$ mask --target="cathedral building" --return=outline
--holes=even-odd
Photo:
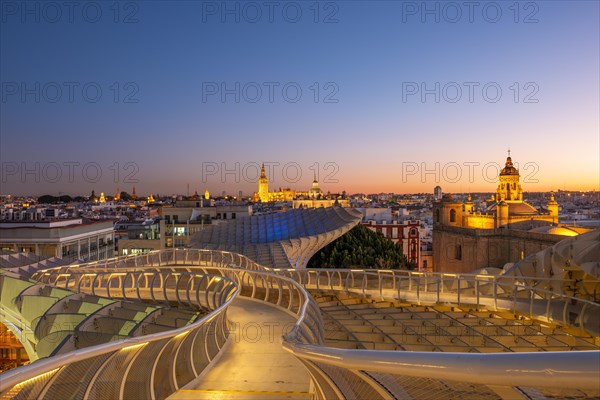
[[[506,161],[505,166],[499,174],[499,183],[495,194],[484,211],[476,212],[470,195],[465,203],[454,201],[450,194],[444,195],[439,202],[434,203],[434,223],[442,224],[448,226],[454,226],[483,229],[491,229],[518,225],[531,227],[531,228],[554,223],[558,223],[558,206],[552,193],[547,204],[547,212],[541,212],[523,199],[523,192],[520,182],[519,172],[514,166],[510,155]]]
[[[550,229],[558,224],[558,214],[559,206],[551,193],[545,210],[539,210],[524,200],[519,171],[514,166],[509,153],[504,167],[499,174],[499,182],[496,191],[484,209],[476,211],[470,195],[464,203],[453,199],[451,194],[444,194],[442,199],[433,203],[433,267],[435,272],[469,272],[483,268],[497,267],[502,268],[506,263],[515,262],[554,244],[564,238],[560,232],[578,233],[573,229]]]
[[[311,188],[307,191],[296,191],[289,188],[281,188],[277,191],[269,192],[269,181],[263,164],[261,169],[261,173],[258,182],[258,191],[253,194],[252,199],[253,202],[276,202],[280,201],[289,202],[293,202],[293,208],[315,208],[337,206],[349,207],[349,200],[337,195],[324,194],[320,187],[315,175]]]
[[[261,173],[258,182],[258,192],[253,193],[252,200],[254,202],[262,202],[291,201],[297,196],[297,192],[289,188],[281,188],[277,191],[269,192],[269,181],[266,175],[264,164],[263,164],[261,169]]]

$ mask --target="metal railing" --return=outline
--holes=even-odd
[[[600,336],[600,304],[554,292],[535,286],[525,285],[520,279],[513,277],[461,274],[430,273],[389,270],[365,270],[319,269],[310,270],[280,269],[273,272],[292,278],[308,289],[320,291],[337,291],[384,300],[412,302],[418,305],[448,304],[469,306],[475,308],[486,308],[494,311],[503,310],[522,315],[532,319],[578,328],[589,335]]]
[[[88,273],[75,269],[71,274],[41,275],[53,284],[91,294],[103,294],[111,298],[150,300],[157,303],[177,303],[183,306],[211,310],[209,314],[190,324],[179,328],[85,348],[45,359],[2,374],[0,381],[0,392],[4,398],[28,399],[33,398],[146,398],[163,399],[200,375],[222,348],[228,336],[226,312],[228,306],[239,291],[239,287],[235,281],[221,275],[194,274],[153,273],[151,277],[143,272],[130,273],[127,279],[119,279],[107,273]],[[157,285],[157,275],[162,283],[161,295],[154,289]],[[133,282],[138,290],[128,291],[127,284]]]
[[[65,387],[58,378],[73,364],[72,371],[97,369],[115,370],[121,363],[128,367],[100,380],[96,375],[72,385],[75,393],[95,397],[127,398],[145,393],[156,398],[164,397],[200,372],[200,367],[184,372],[171,357],[188,341],[183,354],[194,350],[199,342],[215,342],[214,352],[225,337],[225,310],[234,294],[219,305],[206,296],[206,291],[189,289],[193,274],[219,277],[237,284],[237,295],[273,304],[297,317],[294,327],[284,338],[284,346],[305,365],[315,385],[315,396],[322,399],[339,398],[370,398],[419,397],[417,385],[440,389],[447,396],[494,398],[513,390],[516,396],[533,387],[540,391],[556,387],[568,390],[597,390],[597,377],[600,373],[600,351],[478,354],[336,349],[324,345],[323,321],[317,305],[307,290],[346,293],[377,299],[411,302],[418,304],[448,304],[508,311],[579,328],[594,335],[599,324],[600,312],[597,304],[525,285],[517,278],[380,270],[269,270],[238,254],[218,251],[173,249],[73,266],[60,267],[38,272],[34,277],[43,282],[99,295],[164,302],[198,303],[202,299],[207,306],[220,306],[197,323],[216,328],[201,335],[183,334],[184,328],[167,332],[157,339],[152,335],[135,338],[131,345],[120,342],[82,350],[35,363],[25,368],[35,368],[36,373],[18,376],[18,369],[1,377],[0,390],[6,395],[19,384],[31,388],[26,397],[61,397]],[[138,365],[152,364],[156,366],[146,375],[140,372]],[[156,378],[169,389],[156,389]],[[156,391],[140,392],[142,386]],[[65,367],[64,357],[72,357]],[[93,391],[97,387],[109,392]],[[208,354],[205,361],[212,359]]]
[[[78,350],[39,361],[3,374],[0,383],[1,398],[164,398],[199,376],[223,346],[228,335],[226,309],[236,295],[273,304],[298,318],[291,336],[305,343],[323,343],[323,324],[318,307],[310,295],[295,280],[263,271],[241,269],[238,265],[247,265],[250,261],[241,256],[225,252],[168,250],[157,253],[50,269],[36,272],[33,279],[57,287],[98,296],[209,309],[214,310],[198,321],[185,327]],[[234,261],[240,263],[234,268],[230,267]]]
[[[583,351],[481,354],[339,349],[303,342],[288,335],[283,346],[301,360],[310,372],[318,390],[318,398],[386,398],[412,395],[402,391],[414,384],[406,380],[402,386],[397,385],[401,377],[427,380],[427,385],[448,387],[443,397],[498,397],[497,387],[502,387],[501,395],[505,396],[507,388],[517,399],[523,388],[560,388],[564,390],[591,390],[594,395],[598,395],[598,377],[600,373],[600,351]],[[600,304],[574,298],[519,284],[516,280],[480,275],[415,273],[410,271],[368,270],[302,270],[286,269],[273,272],[291,277],[308,289],[323,292],[350,293],[379,300],[410,302],[418,304],[445,304],[508,311],[569,326],[575,326],[597,337],[600,330]],[[435,395],[431,392],[425,397]]]
[[[271,298],[274,289],[273,282],[282,282],[273,276],[287,277],[299,283],[298,290],[308,289],[325,292],[329,291],[355,294],[376,299],[405,301],[420,304],[448,304],[507,311],[568,326],[576,326],[593,334],[598,330],[599,304],[567,296],[524,284],[521,277],[497,277],[484,275],[429,273],[389,270],[327,270],[269,269],[233,253],[193,250],[187,255],[176,252],[159,258],[153,257],[148,261],[156,267],[182,268],[189,271],[199,267],[209,259],[230,267],[231,261],[244,262],[244,270],[238,272],[240,287],[253,290],[248,296],[279,305],[281,297],[276,295],[277,301]],[[510,354],[473,354],[465,357],[465,353],[446,353],[392,352],[334,349],[321,345],[322,335],[315,334],[321,329],[307,329],[306,325],[313,327],[320,317],[314,302],[307,300],[304,313],[296,312],[298,319],[295,327],[284,339],[284,346],[301,360],[307,367],[318,387],[321,398],[363,396],[375,393],[381,395],[393,390],[378,383],[378,379],[368,376],[358,369],[368,370],[372,374],[390,374],[390,364],[395,375],[421,378],[475,382],[469,378],[474,366],[490,363],[498,367],[476,368],[481,374],[480,384],[505,386],[507,373],[499,374],[498,368],[508,365],[518,368],[527,368],[538,372],[522,373],[512,386],[519,384],[542,387],[589,388],[595,386],[594,376],[600,371],[596,365],[600,357],[600,352],[562,352]],[[471,372],[460,374],[448,374],[451,365]],[[437,376],[423,367],[423,360],[440,372]],[[561,365],[561,372],[548,372],[547,365]],[[220,266],[220,272],[208,268],[211,273],[222,273],[231,269]],[[332,379],[335,374],[340,380]],[[281,293],[280,287],[275,293]],[[260,283],[253,282],[258,278]]]
[[[63,271],[72,270],[80,268],[92,269],[97,268],[151,267],[156,266],[179,265],[228,267],[251,270],[264,271],[269,270],[244,256],[236,253],[224,251],[193,249],[184,249],[174,248],[176,249],[156,250],[146,253],[136,255],[122,256],[79,264],[73,264],[66,266],[51,268],[43,271],[50,272],[58,270]]]

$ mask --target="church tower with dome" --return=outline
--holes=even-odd
[[[518,169],[515,168],[511,158],[509,149],[509,154],[506,161],[505,166],[501,171],[499,175],[499,182],[496,194],[496,199],[498,202],[505,201],[516,201],[523,202],[523,192],[520,183],[520,175]]]
[[[514,165],[509,151],[504,167],[499,174],[499,181],[494,196],[482,207],[476,208],[470,195],[465,203],[453,199],[452,194],[444,194],[441,200],[433,203],[433,270],[439,272],[470,272],[479,268],[501,267],[508,262],[513,262],[552,245],[561,238],[557,229],[551,230],[558,222],[559,206],[552,193],[545,210],[539,210],[524,200],[519,171]]]
[[[476,211],[470,195],[466,203],[454,201],[450,194],[444,195],[440,201],[434,203],[434,223],[460,227],[483,229],[493,229],[513,225],[518,223],[531,225],[533,221],[542,221],[542,224],[549,224],[558,222],[558,206],[552,197],[549,203],[548,212],[541,212],[523,199],[523,190],[520,183],[520,175],[518,170],[514,165],[509,151],[505,164],[499,175],[499,182],[495,194],[485,210]]]

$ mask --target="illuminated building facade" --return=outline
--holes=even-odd
[[[260,176],[258,180],[258,192],[253,193],[252,200],[254,202],[260,202],[267,203],[265,202],[286,201],[292,201],[296,196],[298,192],[295,191],[289,188],[281,188],[277,191],[269,192],[269,183],[268,178],[266,175],[264,163],[261,168],[261,172]]]
[[[442,196],[441,201],[434,203],[434,223],[450,226],[484,229],[493,229],[525,222],[529,224],[533,221],[540,221],[546,224],[558,223],[558,206],[552,194],[547,205],[547,212],[541,212],[523,199],[523,192],[520,182],[519,172],[514,166],[510,155],[506,161],[505,166],[499,174],[499,183],[495,195],[485,211],[481,212],[476,212],[470,195],[465,203],[454,201],[450,194]]]
[[[28,356],[22,344],[16,336],[12,332],[8,330],[4,324],[0,323],[0,373],[6,370],[17,367],[29,362]]]
[[[310,189],[303,192],[293,190],[289,188],[281,188],[277,191],[269,192],[269,182],[263,164],[261,169],[261,173],[258,182],[258,191],[253,194],[252,199],[253,202],[293,202],[293,208],[316,208],[337,206],[350,207],[349,201],[341,196],[324,194],[315,176]]]
[[[558,205],[552,193],[544,211],[540,211],[524,200],[518,169],[514,167],[509,153],[504,167],[499,174],[499,182],[496,192],[484,211],[476,211],[470,195],[465,203],[453,200],[450,194],[444,195],[441,200],[433,203],[433,258],[434,270],[440,272],[470,272],[476,269],[494,267],[502,268],[506,263],[515,262],[529,255],[540,251],[565,238],[561,232],[579,233],[573,230],[543,229],[558,224]]]

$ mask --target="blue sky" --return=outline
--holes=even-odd
[[[185,193],[187,189],[252,193],[255,163],[279,163],[271,174],[272,186],[309,187],[316,164],[324,190],[358,192],[429,192],[438,183],[447,191],[493,191],[496,185],[484,176],[484,167],[491,178],[496,165],[503,163],[508,146],[527,179],[524,190],[574,189],[599,190],[599,2],[587,1],[479,2],[469,22],[469,9],[460,2],[394,2],[390,1],[278,2],[269,21],[269,2],[226,2],[231,14],[224,13],[223,2],[161,1],[119,2],[77,2],[72,14],[61,2],[58,11],[41,2],[27,2],[28,14],[20,2],[2,1],[0,67],[2,86],[0,136],[2,167],[2,194],[84,193],[137,189],[138,193]],[[469,180],[467,163],[477,163]],[[218,165],[217,174],[207,175],[208,167]],[[434,91],[421,98],[422,88]],[[233,91],[222,98],[222,87]],[[298,87],[303,95],[293,102]],[[221,169],[237,171],[221,176]],[[421,174],[438,168],[439,173]],[[474,96],[469,102],[469,84]],[[495,98],[498,87],[503,96]]]

